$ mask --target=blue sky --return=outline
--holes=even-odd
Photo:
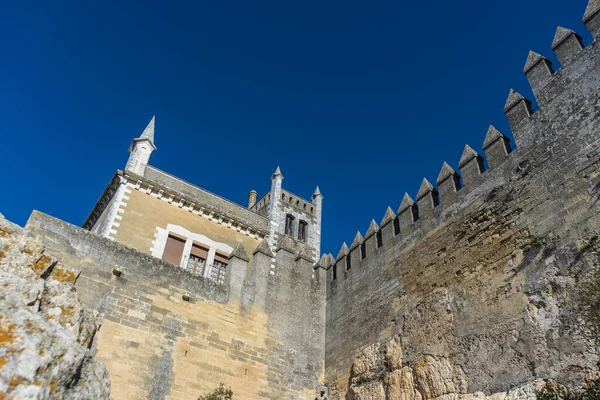
[[[152,116],[156,113],[156,150],[150,164],[244,205],[251,188],[262,194],[270,188],[270,175],[280,164],[285,188],[308,199],[319,184],[324,198],[322,251],[336,254],[343,241],[351,242],[358,229],[364,234],[372,217],[379,223],[388,205],[396,210],[405,191],[414,197],[424,176],[434,183],[444,160],[456,167],[466,142],[479,151],[489,123],[511,136],[502,108],[511,87],[534,100],[522,70],[530,48],[544,55],[559,65],[550,47],[557,25],[575,29],[588,44],[592,38],[580,22],[588,0],[431,1],[425,2],[336,1],[278,2],[143,2],[26,2],[5,3],[0,18],[1,89],[0,94],[2,196],[0,200],[0,212],[22,226],[34,208],[80,226],[116,169],[124,169],[131,139],[139,135]]]

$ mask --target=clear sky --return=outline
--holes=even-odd
[[[479,152],[489,123],[511,136],[502,108],[511,87],[534,100],[522,70],[530,48],[546,56],[559,65],[550,47],[557,25],[575,29],[588,44],[592,38],[581,22],[588,0],[434,1],[276,1],[105,2],[78,1],[4,2],[0,16],[0,63],[1,179],[0,212],[22,226],[34,208],[80,226],[116,170],[125,167],[128,146],[156,113],[156,150],[150,164],[243,205],[251,188],[262,194],[269,189],[271,172],[280,164],[286,189],[309,199],[318,184],[324,196],[322,251],[337,254],[343,240],[350,243],[358,229],[364,234],[372,217],[379,223],[388,205],[396,211],[405,191],[414,197],[424,176],[434,183],[444,160],[455,168],[467,142]]]

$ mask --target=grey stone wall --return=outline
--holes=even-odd
[[[402,339],[406,365],[411,365],[425,355],[450,359],[465,375],[469,391],[500,392],[537,378],[557,378],[563,382],[579,381],[594,368],[598,357],[591,342],[580,334],[576,310],[577,271],[586,271],[600,261],[597,251],[590,243],[600,229],[598,194],[600,181],[600,44],[595,42],[567,57],[568,63],[546,78],[543,86],[534,88],[540,108],[534,114],[527,102],[512,92],[506,110],[518,148],[508,155],[502,148],[493,149],[493,168],[480,174],[472,171],[466,186],[442,199],[432,212],[401,228],[400,233],[382,247],[367,246],[367,257],[347,272],[338,265],[337,279],[333,280],[329,269],[327,288],[326,375],[334,394],[342,396],[348,383],[351,362],[363,347],[399,334]]]

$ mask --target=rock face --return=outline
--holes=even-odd
[[[98,313],[83,309],[74,290],[77,274],[45,253],[39,241],[32,235],[8,221],[0,213],[0,284],[2,288],[0,295],[0,399],[109,399],[110,384],[108,374],[103,364],[96,360],[93,354],[94,337],[99,325]]]
[[[395,336],[391,341],[374,344],[364,349],[356,358],[352,366],[347,392],[334,395],[333,400],[425,400],[429,399],[450,400],[532,400],[536,399],[536,392],[544,388],[556,393],[565,389],[553,381],[538,379],[524,385],[502,392],[487,395],[482,392],[468,393],[467,377],[461,367],[450,358],[425,355],[420,358],[410,366],[404,364],[401,337]]]

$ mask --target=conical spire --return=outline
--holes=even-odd
[[[492,144],[497,140],[501,138],[506,138],[506,136],[496,129],[494,126],[490,125],[483,143],[483,148],[484,150]]]
[[[155,120],[155,116],[154,115],[140,136],[139,139],[146,139],[150,140],[151,143],[154,143]]]
[[[352,249],[362,244],[363,240],[363,238],[360,232],[357,232],[357,233],[350,247]]]
[[[472,159],[475,158],[481,158],[481,156],[472,148],[467,144],[464,149],[463,153],[459,162],[459,168],[461,167]]]
[[[371,236],[376,233],[379,229],[379,227],[375,221],[376,220],[372,220],[367,231],[365,235],[365,238],[367,238]]]
[[[437,179],[436,182],[438,185],[447,178],[452,175],[458,175],[456,171],[446,162],[444,162]]]
[[[344,242],[339,252],[337,258],[336,256],[336,260],[338,260],[342,258],[348,254],[348,250],[349,250],[346,243]]]
[[[317,196],[323,197],[320,191],[319,186],[317,186],[314,193],[313,193],[312,197],[314,198],[319,197]]]
[[[584,14],[583,18],[583,22],[584,24],[590,19],[597,13],[600,11],[600,0],[590,0]]]
[[[398,214],[403,213],[401,212],[407,209],[407,208],[414,207],[415,205],[415,203],[408,193],[405,193],[405,194],[402,201],[398,211]]]
[[[388,207],[381,222],[380,226],[383,226],[392,221],[396,218],[396,215],[389,205]]]

